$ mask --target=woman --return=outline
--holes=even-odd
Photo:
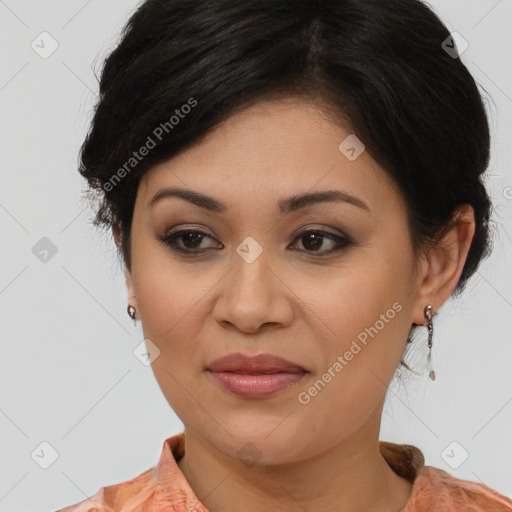
[[[184,432],[165,440],[158,465],[128,481],[101,488],[94,496],[60,512],[165,510],[185,512],[264,511],[512,511],[512,500],[482,484],[458,479],[438,468],[427,467],[419,447],[379,441],[380,422],[387,389],[418,327],[421,341],[431,349],[436,314],[451,295],[458,295],[490,250],[489,220],[491,204],[481,180],[489,162],[489,126],[477,85],[459,58],[457,41],[429,7],[417,0],[264,0],[257,2],[226,0],[146,0],[130,18],[120,43],[107,59],[101,76],[100,97],[90,131],[82,148],[80,172],[101,198],[95,225],[111,228],[126,270],[129,315],[142,323],[149,359],[162,392],[185,426]],[[429,358],[429,378],[436,377]]]

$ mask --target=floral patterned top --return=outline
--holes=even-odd
[[[200,502],[177,464],[184,453],[184,433],[165,439],[157,467],[148,470],[128,481],[100,488],[95,495],[79,503],[62,509],[56,512],[163,512],[208,512],[207,508]],[[443,470],[425,465],[423,453],[416,446],[379,441],[379,450],[394,472],[413,483],[411,496],[403,512],[491,512],[512,511],[512,500],[481,483],[458,479]]]

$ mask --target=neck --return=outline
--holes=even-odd
[[[199,499],[210,512],[222,512],[233,508],[233,504],[247,512],[262,512],[268,510],[270,504],[275,512],[295,512],[299,510],[313,510],[325,512],[353,512],[357,510],[368,512],[400,512],[406,505],[411,494],[412,486],[410,482],[394,473],[379,451],[378,434],[370,438],[367,432],[352,436],[316,456],[303,460],[282,464],[263,465],[259,464],[249,466],[220,452],[190,432],[185,429],[185,454],[177,464]]]

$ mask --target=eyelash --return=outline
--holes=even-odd
[[[317,251],[299,250],[299,251],[311,254],[319,253],[322,256],[327,256],[347,248],[353,244],[352,240],[347,236],[342,236],[317,229],[307,229],[299,232],[295,238],[294,241],[304,237],[306,235],[313,233],[337,242],[336,247],[328,251]],[[162,237],[159,237],[158,240],[168,247],[174,252],[191,256],[197,256],[213,249],[194,250],[192,249],[185,250],[177,247],[176,241],[185,234],[194,233],[209,238],[214,239],[209,235],[199,230],[187,229],[182,229]]]

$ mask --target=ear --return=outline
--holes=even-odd
[[[136,294],[134,288],[131,273],[125,266],[125,279],[128,297],[129,304],[136,306]],[[120,247],[122,238],[122,233],[118,222],[114,222],[112,225],[112,231],[114,240],[117,247]]]
[[[424,314],[424,309],[428,304],[432,304],[435,315],[438,310],[451,295],[457,284],[463,269],[471,244],[475,230],[474,210],[470,205],[466,204],[459,207],[454,214],[455,224],[442,240],[426,251],[419,266],[420,270],[417,283],[419,286],[416,290],[416,297],[412,321],[417,325],[424,325],[426,321]]]

